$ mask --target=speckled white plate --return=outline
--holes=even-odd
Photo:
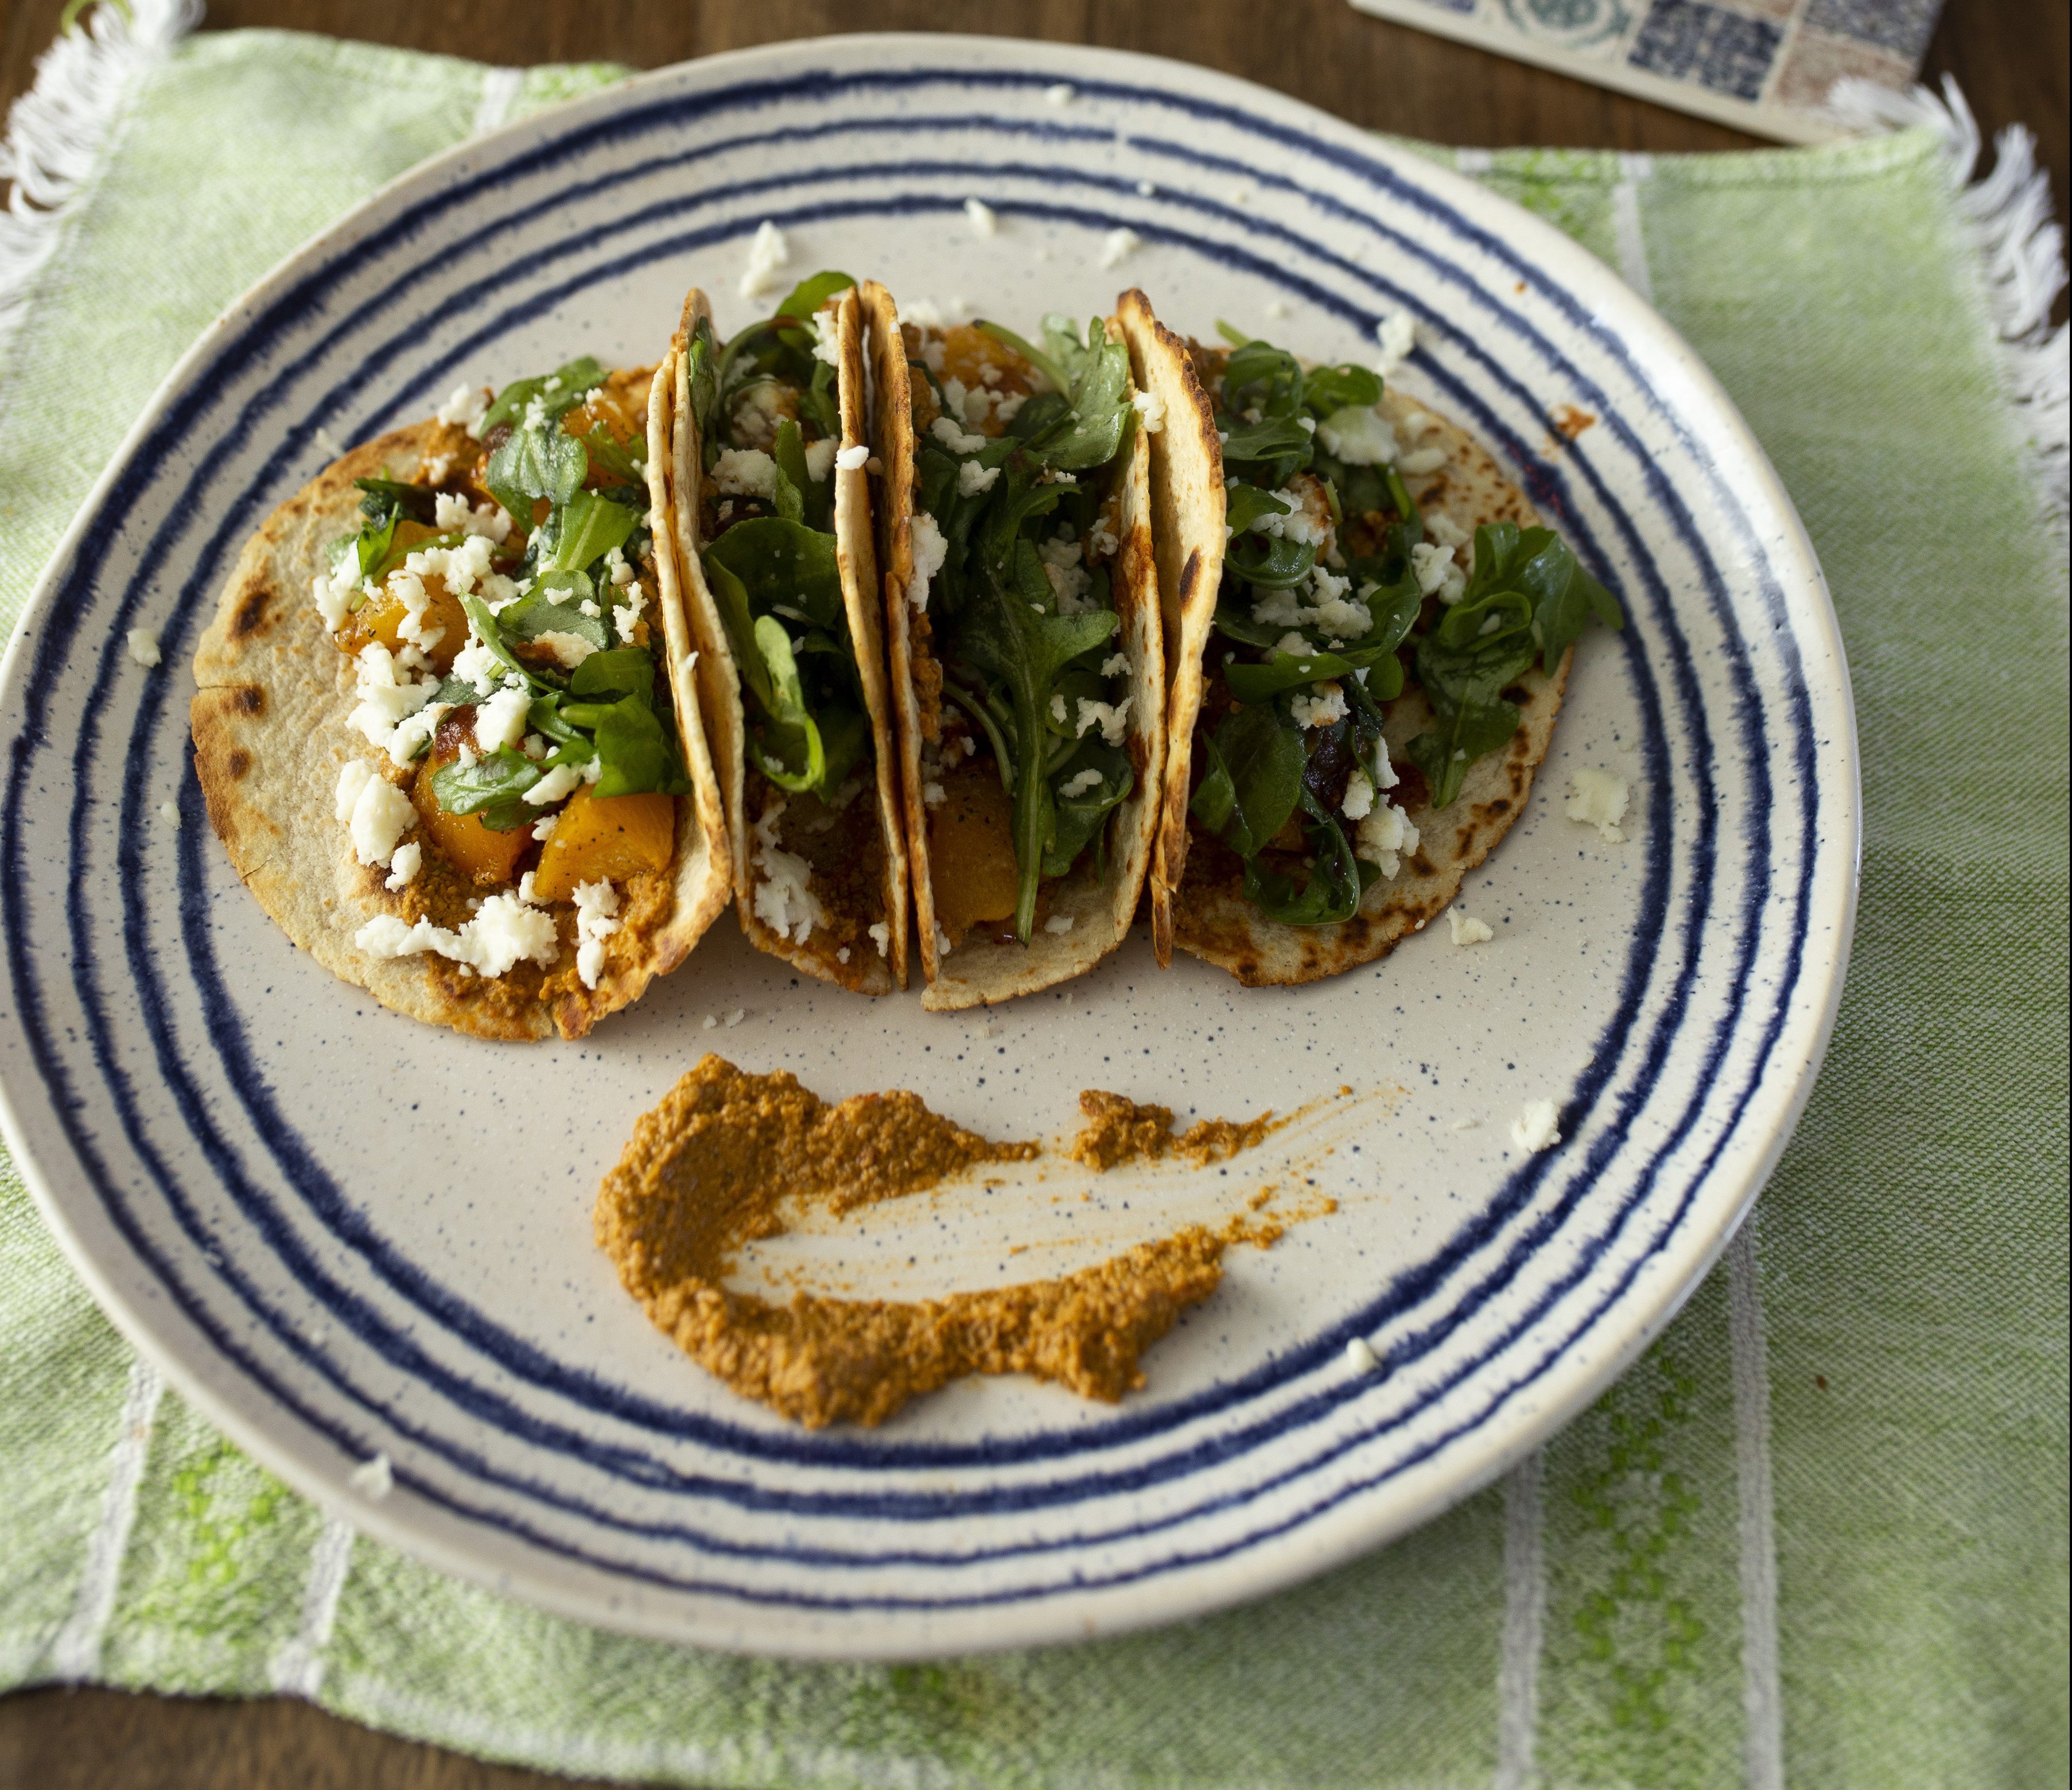
[[[7,656],[0,1064],[8,1137],[51,1223],[111,1315],[230,1435],[318,1500],[430,1562],[582,1619],[721,1646],[828,1656],[901,1655],[1077,1636],[1178,1617],[1279,1586],[1410,1528],[1497,1474],[1584,1404],[1660,1327],[1721,1248],[1784,1144],[1828,1035],[1852,915],[1858,793],[1851,710],[1834,619],[1805,535],[1753,438],[1683,342],[1589,255],[1504,201],[1287,99],[1191,67],[1046,46],[935,37],[822,40],[670,69],[473,144],[409,175],[293,258],[216,325],[173,375],[80,515]],[[767,216],[789,233],[796,272],[832,265],[1008,319],[1102,309],[1130,282],[1183,330],[1236,319],[1319,359],[1363,355],[1383,313],[1412,311],[1420,344],[1399,382],[1457,418],[1506,463],[1628,608],[1629,628],[1586,640],[1531,809],[1462,898],[1497,936],[1465,950],[1436,927],[1380,964],[1311,988],[1255,993],[1188,959],[1161,974],[1141,937],[1071,987],[989,1015],[928,1016],[915,994],[875,1003],[803,981],[720,924],[681,971],[581,1045],[487,1046],[392,1016],[295,950],[244,892],[209,829],[188,764],[189,656],[240,541],[343,442],[426,414],[459,378],[502,381],[585,351],[626,364],[654,357],[694,278],[736,327],[748,239]],[[638,1115],[709,1047],[755,1070],[785,1067],[827,1097],[897,1085],[996,1137],[1065,1134],[1089,1084],[1211,1116],[1324,1104],[1228,1172],[1044,1176],[898,1205],[770,1252],[770,1272],[808,1256],[827,1283],[901,1295],[1056,1273],[1237,1204],[1267,1180],[1338,1209],[1231,1258],[1224,1287],[1148,1356],[1149,1387],[1112,1408],[1020,1380],[962,1382],[876,1431],[803,1432],[719,1388],[650,1328],[590,1240],[593,1193]],[[1611,769],[1635,792],[1623,843],[1563,817],[1569,772]],[[1563,1142],[1541,1155],[1512,1146],[1510,1121],[1538,1098],[1558,1103]],[[349,1489],[347,1473],[379,1451],[395,1465],[385,1500]],[[133,626],[162,636],[164,665],[146,673],[121,647]],[[1546,420],[1564,404],[1598,419],[1570,446]],[[962,215],[972,195],[1001,220],[982,241]],[[1141,245],[1104,267],[1108,232],[1126,226]],[[1348,1363],[1352,1338],[1371,1339],[1379,1372]]]

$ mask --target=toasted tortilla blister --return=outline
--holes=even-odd
[[[896,302],[886,286],[867,280],[861,289],[874,378],[875,449],[881,466],[878,537],[908,856],[923,977],[923,1005],[931,1010],[958,1010],[1031,994],[1084,973],[1122,942],[1136,916],[1151,859],[1166,755],[1165,633],[1160,624],[1147,431],[1132,426],[1120,476],[1120,544],[1111,582],[1121,645],[1129,660],[1126,743],[1133,773],[1133,792],[1108,816],[1105,874],[1096,874],[1096,853],[1090,846],[1068,875],[1047,882],[1047,918],[1071,920],[1066,930],[1040,929],[1027,944],[970,936],[947,953],[939,948],[922,754],[941,739],[941,671],[927,612],[912,603],[917,442],[912,423],[911,375]],[[1110,339],[1121,339],[1116,321],[1108,320]]]
[[[717,783],[696,704],[684,702],[671,658],[672,704],[693,793],[677,798],[668,899],[656,924],[623,928],[605,941],[605,964],[594,990],[578,980],[572,908],[559,914],[559,960],[545,977],[521,963],[504,977],[481,977],[432,953],[394,958],[370,957],[353,942],[360,928],[380,914],[409,918],[409,890],[392,894],[380,867],[361,864],[334,808],[340,770],[349,759],[386,766],[386,756],[348,723],[356,702],[353,662],[334,643],[310,598],[313,578],[328,571],[331,545],[360,526],[358,477],[414,478],[428,461],[477,452],[479,446],[458,426],[426,422],[397,430],[348,453],[275,510],[243,549],[195,653],[191,721],[196,770],[212,824],[245,884],[292,940],[335,973],[396,1011],[489,1039],[578,1038],[680,964],[725,905],[731,880]],[[648,423],[649,502],[660,510],[672,407],[660,373],[650,386]],[[653,534],[659,606],[668,615],[678,573],[668,529]]]
[[[1521,724],[1507,748],[1474,764],[1456,800],[1441,811],[1420,802],[1406,811],[1420,840],[1395,877],[1375,881],[1351,919],[1335,924],[1298,928],[1265,918],[1246,897],[1232,858],[1213,838],[1190,839],[1191,747],[1210,673],[1206,669],[1227,539],[1224,471],[1212,402],[1198,372],[1193,346],[1158,323],[1141,293],[1128,293],[1119,307],[1137,381],[1164,399],[1168,425],[1153,445],[1151,473],[1170,675],[1165,806],[1151,887],[1154,943],[1165,962],[1173,945],[1226,969],[1248,986],[1279,986],[1313,981],[1376,960],[1446,910],[1467,873],[1482,861],[1523,813],[1560,708],[1574,648],[1565,652],[1551,678],[1536,666],[1519,680]],[[1405,482],[1421,510],[1440,510],[1471,537],[1476,527],[1508,519],[1523,528],[1540,525],[1536,511],[1489,455],[1457,425],[1389,387],[1379,408],[1401,436],[1407,420],[1421,416],[1420,446],[1444,449],[1444,464]],[[1408,743],[1433,724],[1424,694],[1413,685],[1390,705],[1383,731],[1392,759],[1406,764]]]
[[[902,829],[883,641],[874,595],[877,578],[868,474],[862,467],[835,467],[833,524],[839,580],[873,741],[873,784],[853,799],[873,802],[885,858],[878,901],[866,911],[844,915],[854,942],[845,943],[820,927],[801,941],[767,924],[755,911],[754,827],[770,804],[748,812],[754,788],[778,800],[783,792],[748,775],[746,721],[738,665],[701,564],[703,457],[689,384],[689,344],[697,324],[713,315],[705,292],[693,288],[687,297],[670,361],[676,420],[670,451],[670,507],[684,570],[682,619],[697,655],[696,684],[709,725],[731,846],[732,879],[740,923],[754,945],[821,978],[857,992],[877,995],[906,987],[908,960],[906,923],[908,867]],[[836,296],[840,452],[867,445],[861,311],[855,288]],[[824,909],[838,911],[832,891],[815,877],[812,891]],[[885,928],[882,945],[874,941],[870,928]],[[779,844],[789,844],[779,821]]]

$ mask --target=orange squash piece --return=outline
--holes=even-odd
[[[408,613],[403,602],[384,588],[367,599],[334,637],[342,651],[354,657],[371,641],[378,641],[392,652],[400,652],[405,644],[399,631]],[[420,624],[420,633],[429,636],[434,629],[444,631],[426,655],[428,661],[443,677],[468,639],[468,619],[458,599],[450,593],[436,573],[423,579],[430,602]]]
[[[945,800],[929,809],[929,848],[937,922],[955,941],[977,924],[1008,920],[1015,913],[1020,884],[1013,843],[1011,804],[991,756],[968,759],[942,777]]]
[[[532,883],[536,898],[541,901],[572,899],[578,884],[606,880],[622,883],[639,871],[666,870],[673,854],[676,819],[674,798],[657,792],[598,798],[585,785],[569,797],[541,852]]]
[[[439,808],[431,781],[437,771],[455,759],[458,749],[436,743],[422,760],[412,784],[412,799],[428,835],[436,847],[458,870],[480,885],[499,886],[514,881],[518,862],[533,841],[531,827],[524,825],[504,833],[487,828],[479,814],[454,815]]]

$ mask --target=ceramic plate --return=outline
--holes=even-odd
[[[1786,1141],[1828,1035],[1853,911],[1857,788],[1851,710],[1834,618],[1807,541],[1771,469],[1723,393],[1678,337],[1585,251],[1478,187],[1272,93],[1177,64],[994,40],[909,37],[812,42],[668,70],[479,141],[409,175],[297,255],[228,313],[175,372],[92,497],[35,597],[6,662],[4,1088],[9,1138],[53,1226],[113,1316],[232,1438],[355,1525],[440,1566],[586,1620],[701,1643],[803,1655],[890,1656],[1073,1637],[1178,1617],[1280,1586],[1411,1528],[1498,1474],[1587,1401],[1663,1325],[1720,1251]],[[582,1043],[494,1047],[393,1016],[290,947],[232,874],[188,766],[189,657],[243,538],[336,451],[428,412],[461,379],[498,383],[574,356],[652,360],[695,279],[731,329],[762,311],[737,294],[750,238],[766,218],[787,233],[792,274],[832,265],[1026,325],[1051,308],[1091,315],[1135,283],[1183,331],[1233,319],[1318,360],[1371,356],[1379,319],[1408,310],[1419,342],[1398,383],[1458,419],[1504,462],[1628,610],[1627,630],[1586,639],[1530,810],[1462,896],[1495,939],[1463,949],[1437,924],[1382,962],[1310,988],[1252,991],[1186,957],[1161,974],[1141,933],[1083,981],[986,1015],[927,1015],[915,994],[874,1002],[800,979],[719,924],[682,970]],[[1277,1186],[1283,1206],[1338,1203],[1268,1250],[1232,1249],[1224,1286],[1148,1355],[1148,1386],[1112,1407],[1020,1379],[964,1381],[876,1430],[803,1431],[718,1387],[649,1327],[591,1241],[592,1198],[638,1116],[708,1047],[833,1097],[897,1085],[994,1137],[1063,1136],[1090,1085],[1208,1117],[1303,1109],[1300,1121],[1224,1171],[1041,1175],[880,1208],[762,1259],[871,1294],[911,1295],[1061,1273]],[[1567,778],[1587,766],[1627,779],[1634,803],[1620,843],[1564,817]],[[1511,1121],[1536,1099],[1559,1105],[1560,1145],[1523,1152]],[[394,1463],[391,1496],[361,1497],[347,1475],[378,1452]],[[159,634],[164,664],[145,671],[123,649],[132,627]],[[1564,405],[1596,420],[1571,443],[1548,421]],[[989,238],[966,222],[970,195],[997,214]]]

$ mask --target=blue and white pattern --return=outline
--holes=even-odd
[[[1289,1582],[1428,1517],[1515,1462],[1645,1345],[1716,1255],[1782,1149],[1827,1037],[1852,913],[1857,785],[1845,675],[1827,595],[1789,503],[1728,401],[1669,329],[1582,250],[1471,185],[1260,88],[1142,58],[925,37],[800,45],[668,71],[475,144],[405,179],[255,290],[181,365],[81,514],[7,660],[0,1087],[16,1156],[80,1269],[123,1326],[236,1441],[359,1527],[482,1581],[595,1622],[727,1647],[886,1656],[1071,1637],[1182,1615]],[[720,926],[680,971],[580,1045],[487,1046],[388,1014],[289,946],[229,870],[188,767],[187,661],[243,538],[344,442],[426,414],[461,379],[498,382],[584,352],[627,364],[655,357],[693,279],[732,328],[767,305],[737,296],[750,238],[767,218],[789,237],[793,274],[838,265],[918,297],[1027,323],[1048,308],[1092,315],[1134,282],[1183,331],[1231,318],[1322,360],[1370,355],[1379,319],[1408,311],[1419,345],[1399,377],[1495,451],[1629,610],[1626,632],[1589,640],[1530,811],[1462,897],[1498,937],[1462,949],[1436,926],[1383,963],[1308,990],[1250,991],[1189,960],[1161,974],[1140,938],[1078,984],[990,1015],[940,1016],[802,983]],[[1233,1250],[1225,1286],[1148,1356],[1149,1386],[1113,1409],[1022,1381],[963,1382],[874,1431],[803,1432],[718,1388],[648,1326],[590,1240],[591,1199],[636,1117],[707,1047],[835,1097],[897,1084],[996,1137],[1065,1134],[1089,1084],[1206,1115],[1309,1110],[1231,1172],[1029,1175],[995,1191],[886,1205],[772,1257],[894,1297],[1055,1274],[1280,1183],[1283,1204],[1338,1202],[1267,1251]],[[1605,767],[1634,787],[1623,844],[1563,817],[1566,777]],[[1511,1118],[1536,1099],[1557,1102],[1562,1142],[1535,1155],[1511,1142]],[[394,1492],[376,1500],[347,1482],[375,1455],[393,1463]],[[123,649],[132,628],[159,635],[165,664],[146,671]],[[1548,420],[1563,405],[1594,419],[1571,443]],[[977,196],[1000,226],[980,237],[964,212]]]

